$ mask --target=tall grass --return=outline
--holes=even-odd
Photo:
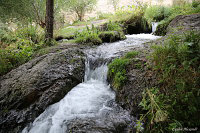
[[[147,125],[148,123],[147,130],[149,131],[153,131],[157,132],[161,131],[166,132],[172,132],[172,128],[193,127],[198,127],[200,124],[199,116],[200,118],[200,109],[199,111],[200,103],[200,95],[199,91],[200,85],[199,86],[200,68],[199,64],[200,60],[200,39],[199,37],[200,33],[195,31],[191,31],[183,35],[170,36],[163,46],[154,46],[154,51],[152,55],[152,61],[155,66],[153,67],[159,76],[160,87],[147,90],[144,94],[144,98],[141,104],[144,110],[147,110],[147,114],[145,116]],[[156,116],[158,110],[162,110],[160,113],[164,110],[167,115],[167,117],[161,121],[156,121]]]

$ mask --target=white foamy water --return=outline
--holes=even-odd
[[[137,35],[128,35],[126,40],[113,43],[106,43],[93,49],[86,50],[88,58],[86,62],[85,77],[85,82],[81,83],[72,89],[61,101],[50,106],[37,118],[35,120],[31,125],[26,127],[21,133],[67,133],[67,123],[76,118],[90,118],[97,117],[101,118],[101,115],[114,109],[107,105],[108,102],[115,99],[115,94],[107,83],[107,73],[108,69],[106,61],[103,64],[99,65],[95,68],[90,67],[92,61],[95,61],[101,58],[106,60],[106,59],[115,57],[119,56],[119,52],[128,50],[132,47],[140,47],[142,43],[159,38],[150,34],[139,34]],[[115,117],[121,119],[121,116],[116,114]],[[101,119],[97,122],[101,123]]]
[[[152,32],[153,34],[156,30],[158,25],[158,22],[152,22]]]

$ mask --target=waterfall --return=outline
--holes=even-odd
[[[94,129],[100,127],[99,129],[104,129],[112,127],[117,123],[121,122],[122,123],[131,121],[131,117],[127,111],[118,106],[115,102],[115,92],[111,90],[110,86],[107,82],[107,74],[108,70],[107,61],[113,58],[119,57],[122,53],[131,49],[131,47],[141,47],[144,42],[160,38],[150,34],[139,34],[137,35],[128,35],[126,40],[113,43],[106,43],[96,48],[92,48],[85,51],[87,55],[86,65],[85,72],[85,77],[84,81],[75,87],[60,101],[48,107],[40,116],[35,119],[35,121],[25,128],[21,133],[65,133],[69,132],[68,130],[68,126],[71,121],[72,123],[74,119],[85,119],[93,122],[91,125],[95,123],[96,124]]]
[[[158,25],[158,22],[152,22],[152,33],[154,33],[155,32]]]

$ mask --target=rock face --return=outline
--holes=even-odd
[[[194,14],[190,15],[180,15],[174,18],[170,23],[167,28],[167,34],[169,34],[175,32],[175,33],[178,32],[182,32],[190,30],[195,30],[199,31],[200,29],[200,14]]]
[[[61,52],[47,54],[34,59],[16,69],[1,77],[0,82],[0,133],[5,133],[10,132],[14,133],[16,132],[20,132],[23,127],[29,122],[31,122],[51,104],[57,102],[64,97],[67,93],[69,91],[83,80],[84,76],[85,58],[83,53],[80,49],[76,48],[70,48],[61,51]]]
[[[170,22],[169,22],[162,24],[158,25],[157,29],[155,33],[155,35],[159,35],[163,36],[167,34],[168,35],[173,33],[177,34],[177,33],[179,34],[189,30],[195,30],[199,31],[200,29],[200,14],[193,14],[191,15],[181,15],[177,16]]]

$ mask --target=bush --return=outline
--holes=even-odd
[[[199,116],[200,118],[200,111],[199,109],[200,105],[199,84],[200,68],[199,64],[200,60],[200,37],[199,39],[200,32],[191,31],[184,35],[180,35],[172,36],[165,42],[163,46],[154,46],[154,50],[155,50],[152,54],[152,60],[155,66],[154,67],[155,71],[159,74],[160,84],[159,90],[154,88],[149,91],[157,91],[157,93],[153,95],[153,98],[156,99],[156,103],[160,109],[165,110],[168,115],[167,119],[160,121],[155,121],[152,123],[151,119],[155,119],[151,117],[156,115],[157,111],[150,106],[151,102],[147,102],[144,107],[144,101],[141,103],[144,110],[150,111],[145,117],[147,122],[151,126],[147,126],[147,130],[158,132],[158,131],[171,132],[172,128],[191,127],[198,127],[200,124]],[[151,101],[151,96],[146,97],[146,101]],[[147,96],[147,92],[143,94]],[[151,112],[150,110],[155,110]]]
[[[154,5],[155,6],[150,6],[150,7],[146,9],[144,16],[147,20],[150,25],[151,23],[152,22],[158,22],[170,16],[171,14],[171,10],[169,9],[172,9],[167,7]]]
[[[16,37],[19,38],[26,39],[31,41],[35,44],[36,44],[45,40],[44,31],[37,26],[29,25],[25,27],[22,27],[18,28],[15,32]]]
[[[31,59],[34,52],[44,47],[44,32],[36,26],[37,27],[35,27],[31,25],[26,26],[28,27],[23,27],[19,28],[15,31],[10,31],[7,29],[1,29],[0,40],[1,49],[0,50],[0,75],[6,74],[8,72],[14,68],[18,67],[20,65],[25,63]]]

